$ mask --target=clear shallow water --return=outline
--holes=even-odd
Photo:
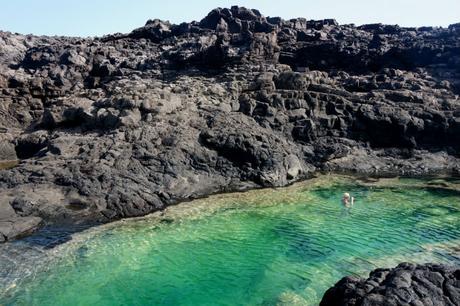
[[[0,293],[0,305],[317,305],[324,291],[343,276],[352,274],[364,276],[375,267],[391,267],[402,261],[460,264],[460,191],[437,187],[449,184],[444,181],[396,180],[381,180],[377,183],[358,181],[352,178],[326,176],[308,182],[277,190],[264,190],[216,196],[180,205],[142,219],[119,222],[74,235],[73,241],[49,250],[40,250],[40,260],[34,259],[33,269],[27,269],[29,277],[3,275],[3,282],[9,286]],[[340,204],[341,193],[347,191],[358,199],[350,211],[343,210]],[[26,260],[17,268],[32,264]],[[23,247],[24,241],[17,244]]]

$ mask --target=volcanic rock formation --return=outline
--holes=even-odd
[[[326,292],[319,306],[387,306],[424,305],[445,305],[451,306],[460,305],[460,270],[455,268],[441,265],[428,264],[424,265],[416,265],[407,263],[403,263],[392,269],[378,269],[371,272],[369,278],[365,280],[352,277],[346,277],[341,280],[333,287]]]
[[[201,21],[175,25],[159,20],[149,20],[146,25],[127,34],[116,34],[99,38],[41,37],[0,32],[0,167],[7,168],[0,171],[0,241],[9,240],[32,231],[42,224],[71,224],[107,221],[146,214],[177,202],[218,192],[284,185],[310,176],[315,171],[350,171],[378,175],[397,174],[420,175],[435,173],[459,173],[460,133],[460,23],[446,28],[403,28],[398,26],[377,24],[359,26],[338,24],[332,19],[315,21],[303,19],[284,20],[278,17],[264,17],[260,12],[240,7],[215,9]],[[17,159],[20,163],[12,168],[11,161]]]

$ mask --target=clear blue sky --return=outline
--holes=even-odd
[[[405,26],[420,26],[425,25],[446,26],[452,23],[460,22],[460,0],[264,0],[238,1],[198,0],[68,0],[3,0],[0,9],[0,30],[16,32],[24,34],[91,36],[120,32],[125,33],[144,24],[147,19],[158,18],[176,23],[201,19],[214,7],[229,7],[233,5],[241,5],[250,8],[257,8],[266,16],[280,16],[286,19],[297,17],[304,17],[311,19],[335,18],[339,23],[352,23],[359,24],[380,22],[390,24],[399,24]]]

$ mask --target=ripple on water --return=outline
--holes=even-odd
[[[26,241],[4,245],[0,251],[0,305],[117,305],[138,304],[171,305],[316,305],[324,291],[344,275],[365,275],[374,268],[393,266],[402,261],[421,262],[460,263],[460,197],[455,180],[383,180],[363,181],[345,177],[327,176],[282,189],[272,189],[216,196],[176,206],[151,216],[98,227],[73,235],[71,241],[50,249]],[[340,204],[341,194],[346,191],[356,197],[356,205],[350,210],[343,210]]]

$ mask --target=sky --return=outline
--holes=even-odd
[[[308,19],[317,19],[334,18],[341,24],[354,23],[358,25],[369,23],[375,23],[398,24],[402,26],[446,26],[450,24],[460,22],[460,0],[301,0],[255,0],[247,1],[191,0],[185,1],[179,0],[24,0],[2,0],[0,15],[0,30],[27,34],[46,35],[89,36],[99,36],[116,32],[127,33],[136,28],[144,25],[147,20],[157,18],[170,21],[174,23],[189,22],[193,20],[201,20],[212,8],[236,5],[259,9],[264,16],[278,16],[288,19],[296,17],[304,17]]]

